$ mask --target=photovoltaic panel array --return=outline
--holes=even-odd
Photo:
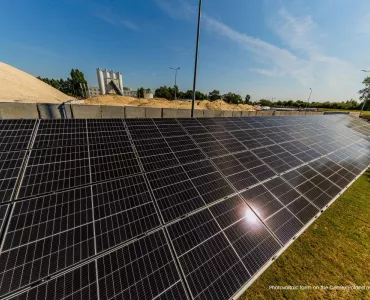
[[[246,117],[195,119],[23,120],[0,120],[0,297],[8,299],[226,299],[235,297],[261,273],[261,269],[269,264],[370,165],[370,125],[362,120],[342,115],[297,117]]]

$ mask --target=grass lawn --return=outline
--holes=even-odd
[[[322,290],[268,290],[269,285],[280,286],[294,286],[298,285],[305,286],[343,286],[347,285],[370,286],[370,169],[362,176],[315,221],[252,285],[239,300],[254,299],[370,299],[370,290],[348,290],[344,291]]]

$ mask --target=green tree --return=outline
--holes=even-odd
[[[79,97],[86,97],[85,92],[85,88],[83,88],[87,85],[87,81],[86,81],[83,73],[77,69],[76,70],[72,69],[70,73],[72,86],[73,90],[74,96]]]
[[[232,104],[238,104],[242,103],[242,97],[240,95],[233,93],[231,93],[231,92],[223,96],[225,102]]]
[[[169,88],[166,86],[161,86],[161,87],[155,90],[155,97],[158,98],[163,98],[169,100],[171,100],[171,94]]]
[[[191,90],[189,90],[185,93],[184,98],[188,100],[191,99],[192,99],[192,97],[193,91]]]
[[[213,101],[221,99],[220,93],[219,90],[215,90],[209,93],[209,97],[210,101]]]
[[[140,98],[144,98],[144,88],[142,87],[138,89],[137,92],[137,97]]]
[[[365,88],[360,90],[358,93],[360,94],[360,100],[362,100],[361,107],[362,107],[365,102],[364,109],[365,110],[370,110],[370,102],[369,104],[370,96],[370,77],[366,77],[362,83],[365,85]]]
[[[246,95],[245,100],[245,104],[249,104],[250,102],[251,96],[250,95]]]

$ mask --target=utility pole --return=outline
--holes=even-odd
[[[176,91],[177,85],[177,71],[180,70],[180,67],[176,68],[173,68],[171,67],[169,68],[175,71],[175,100],[177,100],[177,95]]]
[[[312,94],[312,88],[308,88],[310,89],[310,93],[307,104],[306,109],[308,108],[310,99]]]
[[[194,109],[196,89],[197,68],[198,62],[199,43],[200,29],[201,14],[202,4],[202,0],[199,0],[198,19],[197,35],[196,44],[195,64],[194,71],[193,90],[193,91],[191,115],[192,119],[194,116]]]

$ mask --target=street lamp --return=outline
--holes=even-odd
[[[310,99],[312,94],[312,88],[308,88],[310,89],[310,93],[307,104],[306,109],[308,108]]]
[[[201,12],[202,4],[202,0],[199,0],[198,19],[197,33],[196,46],[195,62],[194,73],[193,88],[192,103],[191,116],[193,119],[194,115],[194,108],[196,93],[196,86],[197,70],[198,60],[199,44],[200,28]]]
[[[176,68],[173,68],[171,67],[169,68],[175,71],[175,100],[177,100],[176,88],[177,86],[177,71],[180,70],[180,67]]]

